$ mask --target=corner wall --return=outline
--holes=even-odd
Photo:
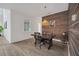
[[[11,13],[10,9],[3,9],[3,27],[4,25],[5,26],[5,22],[7,22],[6,26],[7,24],[7,28],[5,30],[5,27],[4,28],[4,33],[3,31],[4,35],[4,36],[9,42],[10,44],[11,42]]]

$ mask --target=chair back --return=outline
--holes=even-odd
[[[34,37],[36,40],[40,40],[41,39],[40,34],[39,32],[34,32],[35,36],[34,34]]]

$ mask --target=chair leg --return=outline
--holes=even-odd
[[[35,43],[35,47],[36,47],[37,41],[36,39],[34,45]]]
[[[41,50],[41,43],[39,47],[40,47]]]
[[[52,45],[49,45],[48,50],[50,49]]]
[[[35,45],[36,48],[36,42],[34,43]]]
[[[50,49],[53,44],[51,39],[49,42],[48,51]]]
[[[43,45],[43,42],[40,42],[40,46],[39,46],[41,50],[41,46]]]

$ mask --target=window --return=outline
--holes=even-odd
[[[24,21],[24,31],[30,31],[31,30],[30,25],[30,21]]]

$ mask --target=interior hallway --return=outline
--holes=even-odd
[[[29,39],[19,42],[11,44],[6,41],[3,37],[0,37],[0,56],[62,56],[67,55],[67,48],[66,47],[62,47],[54,45],[49,51],[46,46],[42,46],[41,50],[38,45],[36,48],[34,45],[34,40],[33,39]]]

